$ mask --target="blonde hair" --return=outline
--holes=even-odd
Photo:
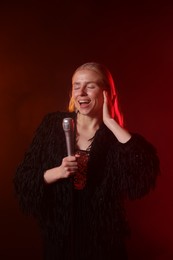
[[[86,70],[90,70],[94,71],[100,75],[101,84],[103,87],[108,93],[111,99],[112,107],[111,106],[113,117],[118,120],[118,122],[122,127],[123,125],[123,116],[121,112],[120,111],[118,101],[117,93],[114,82],[113,78],[109,70],[102,64],[95,62],[87,62],[89,63],[85,63],[77,68],[74,72],[72,77],[73,79],[74,74],[78,71],[86,69]],[[75,107],[73,97],[71,96],[69,103],[68,109],[70,112],[74,112],[75,111]]]

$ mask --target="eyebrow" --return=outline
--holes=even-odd
[[[95,84],[99,84],[99,81],[88,81],[83,83],[87,84],[94,83]],[[74,83],[71,84],[73,85],[80,85],[82,83],[78,82],[74,82]]]

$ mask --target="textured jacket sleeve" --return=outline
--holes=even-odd
[[[44,202],[44,194],[49,185],[45,184],[43,177],[44,172],[50,167],[49,162],[49,158],[52,153],[51,149],[54,147],[51,140],[52,132],[54,128],[50,115],[46,115],[40,125],[37,129],[35,135],[31,144],[29,148],[25,154],[23,161],[18,165],[16,173],[14,179],[14,185],[17,196],[19,200],[19,203],[22,209],[25,213],[30,214],[37,215]]]
[[[160,172],[160,165],[158,156],[155,147],[149,142],[145,138],[138,134],[133,134],[131,138],[127,143],[123,144],[118,142],[116,146],[112,146],[111,155],[112,158],[110,158],[109,163],[111,162],[111,168],[116,169],[112,174],[114,175],[113,178],[116,182],[116,184],[119,190],[124,192],[130,199],[134,199],[139,198],[143,196],[148,193],[151,189],[155,187],[157,177]]]

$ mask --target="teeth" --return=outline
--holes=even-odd
[[[80,104],[85,103],[89,103],[90,101],[85,100],[87,101],[84,100],[79,101]]]

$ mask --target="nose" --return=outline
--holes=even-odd
[[[80,95],[83,96],[87,95],[86,87],[84,86],[82,86],[79,91]]]

